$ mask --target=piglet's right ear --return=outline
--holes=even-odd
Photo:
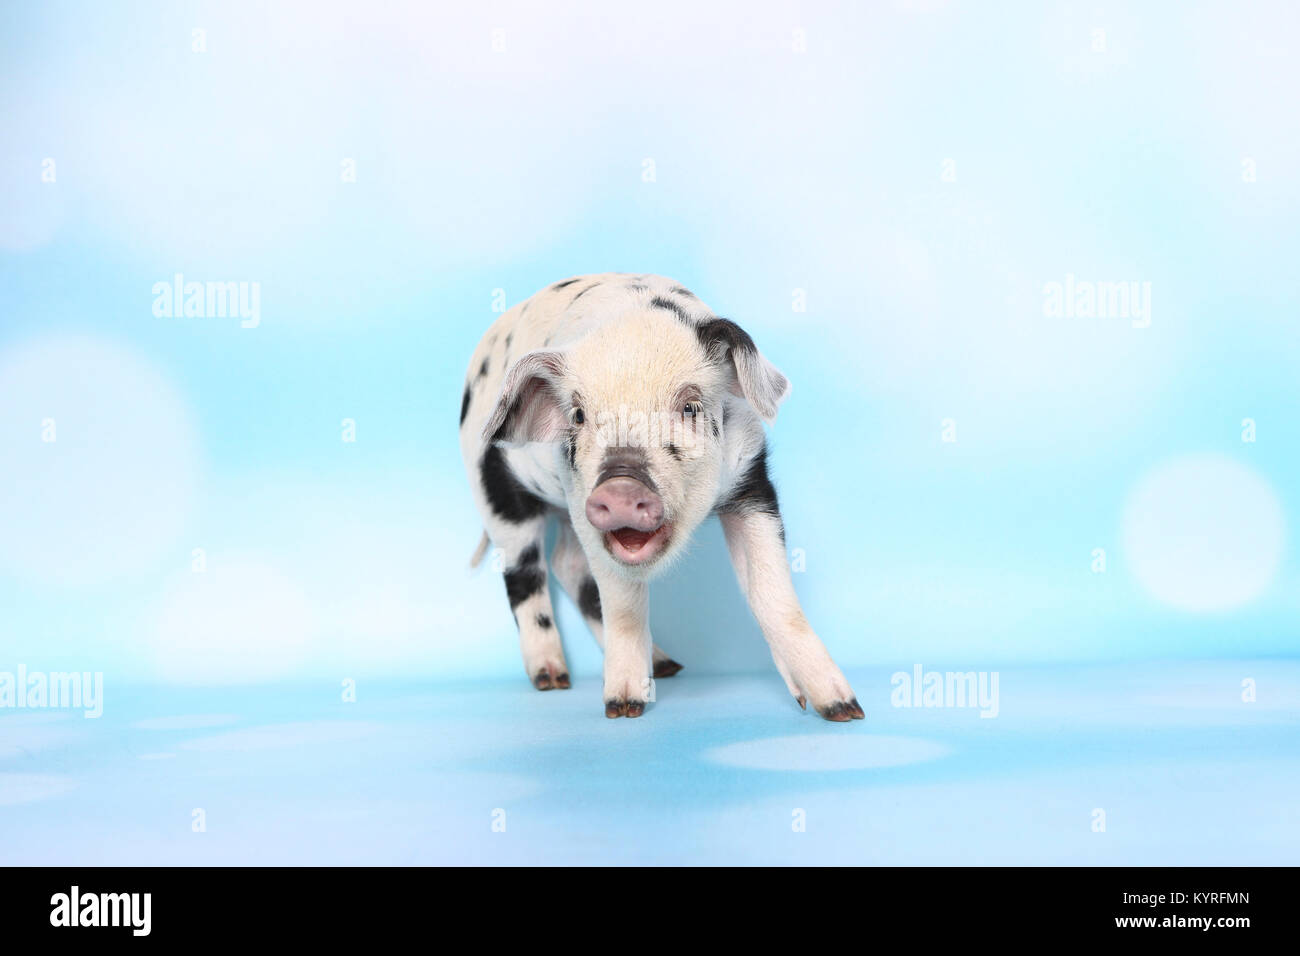
[[[557,440],[568,426],[560,391],[565,365],[563,353],[551,350],[539,350],[527,353],[518,359],[507,372],[496,405],[483,430],[483,441],[513,444]]]

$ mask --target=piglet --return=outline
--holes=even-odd
[[[672,280],[654,275],[600,274],[559,281],[508,310],[490,328],[473,354],[460,408],[461,449],[485,531],[474,564],[491,544],[500,549],[507,596],[518,627],[526,672],[539,691],[571,686],[551,603],[547,577],[552,573],[581,610],[604,654],[604,704],[606,717],[640,717],[652,696],[652,679],[671,676],[682,668],[652,643],[648,622],[648,582],[680,555],[693,531],[710,515],[719,515],[737,577],[791,695],[830,721],[847,721],[865,716],[847,681],[802,613],[791,579],[776,492],[768,475],[764,427],[790,392],[789,382],[760,352],[738,324],[716,315],[691,292]],[[558,521],[557,543],[549,559],[543,554],[547,522]]]

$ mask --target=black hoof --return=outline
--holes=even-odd
[[[683,669],[683,665],[671,659],[658,660],[654,663],[653,676],[656,678],[665,678],[673,676]]]
[[[843,701],[837,701],[823,708],[818,708],[819,714],[826,720],[838,722],[847,722],[854,719],[864,719],[864,713],[855,698],[847,702]]]
[[[556,673],[544,668],[537,672],[531,681],[537,689],[543,691],[553,689],[567,689],[571,687],[570,675],[566,672]]]
[[[605,701],[605,716],[609,718],[626,717],[632,718],[639,717],[645,712],[645,702],[637,700],[610,699]]]

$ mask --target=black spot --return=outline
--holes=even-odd
[[[520,410],[522,403],[522,395],[516,395],[496,432],[492,436],[489,443],[489,447],[495,447],[496,442],[504,440],[505,434],[508,430],[509,423],[516,418]]]
[[[575,295],[571,303],[576,301],[588,292],[600,285],[600,283],[593,283],[593,284],[582,290]]]
[[[470,403],[471,397],[470,387],[467,384],[463,396],[460,414],[460,424],[463,425],[466,419]]]
[[[518,524],[543,515],[547,509],[545,502],[524,488],[510,469],[501,446],[490,445],[484,454],[480,467],[482,483],[488,502],[493,511],[503,519]]]
[[[627,288],[633,291],[645,291],[648,287],[646,284],[635,282],[630,284]]]
[[[676,314],[678,318],[684,322],[688,321],[688,315],[685,309],[679,304],[670,300],[657,295],[651,302],[651,307],[670,310]]]
[[[683,460],[683,456],[681,450],[674,444],[670,443],[666,446],[668,452],[675,460],[679,461]]]
[[[722,503],[715,510],[725,513],[763,513],[780,517],[776,491],[769,477],[767,467],[766,446],[750,461],[750,465]]]
[[[513,567],[504,573],[505,586],[511,609],[514,610],[519,604],[543,590],[546,584],[546,573],[535,563],[530,565]]]
[[[489,358],[485,357],[481,365],[477,377],[482,378],[487,376],[489,368]]]
[[[586,617],[597,621],[601,620],[602,615],[601,602],[598,587],[593,577],[587,577],[583,582],[579,590],[578,603],[580,610]]]
[[[513,337],[513,332],[509,332],[506,336],[504,341],[507,353],[512,343]]]
[[[571,432],[565,438],[566,456],[571,468],[576,470],[576,445],[577,439],[575,434]]]
[[[738,324],[726,319],[714,318],[695,326],[695,331],[703,347],[715,357],[720,357],[730,351],[756,352],[757,349],[751,337]]]
[[[719,424],[716,419],[711,419],[712,434],[715,439],[720,437],[720,433]]]
[[[537,543],[525,548],[520,554],[512,567],[504,573],[504,577],[508,598],[512,610],[525,600],[543,590],[546,584],[546,572],[539,566],[540,552]]]
[[[579,281],[578,277],[554,284],[552,288],[556,290],[562,289]]]
[[[684,287],[676,286],[669,290],[674,294],[682,295],[692,299],[697,298],[694,294]]]
[[[536,616],[535,621],[538,627],[544,629],[550,629],[552,626],[552,621],[550,617],[543,613],[538,613]]]

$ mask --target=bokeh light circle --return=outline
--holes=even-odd
[[[1247,466],[1216,455],[1191,455],[1165,462],[1140,479],[1127,498],[1122,521],[1122,540],[1126,559],[1139,583],[1159,601],[1180,609],[1199,612],[1219,611],[1241,606],[1261,596],[1274,580],[1284,551],[1285,521],[1279,500],[1267,481]]]
[[[0,511],[0,571],[36,584],[78,587],[95,585],[151,568],[174,546],[185,525],[198,479],[198,442],[184,400],[149,360],[124,347],[90,337],[62,336],[22,344],[0,353],[0,445],[4,455],[1,476],[7,505]]]

